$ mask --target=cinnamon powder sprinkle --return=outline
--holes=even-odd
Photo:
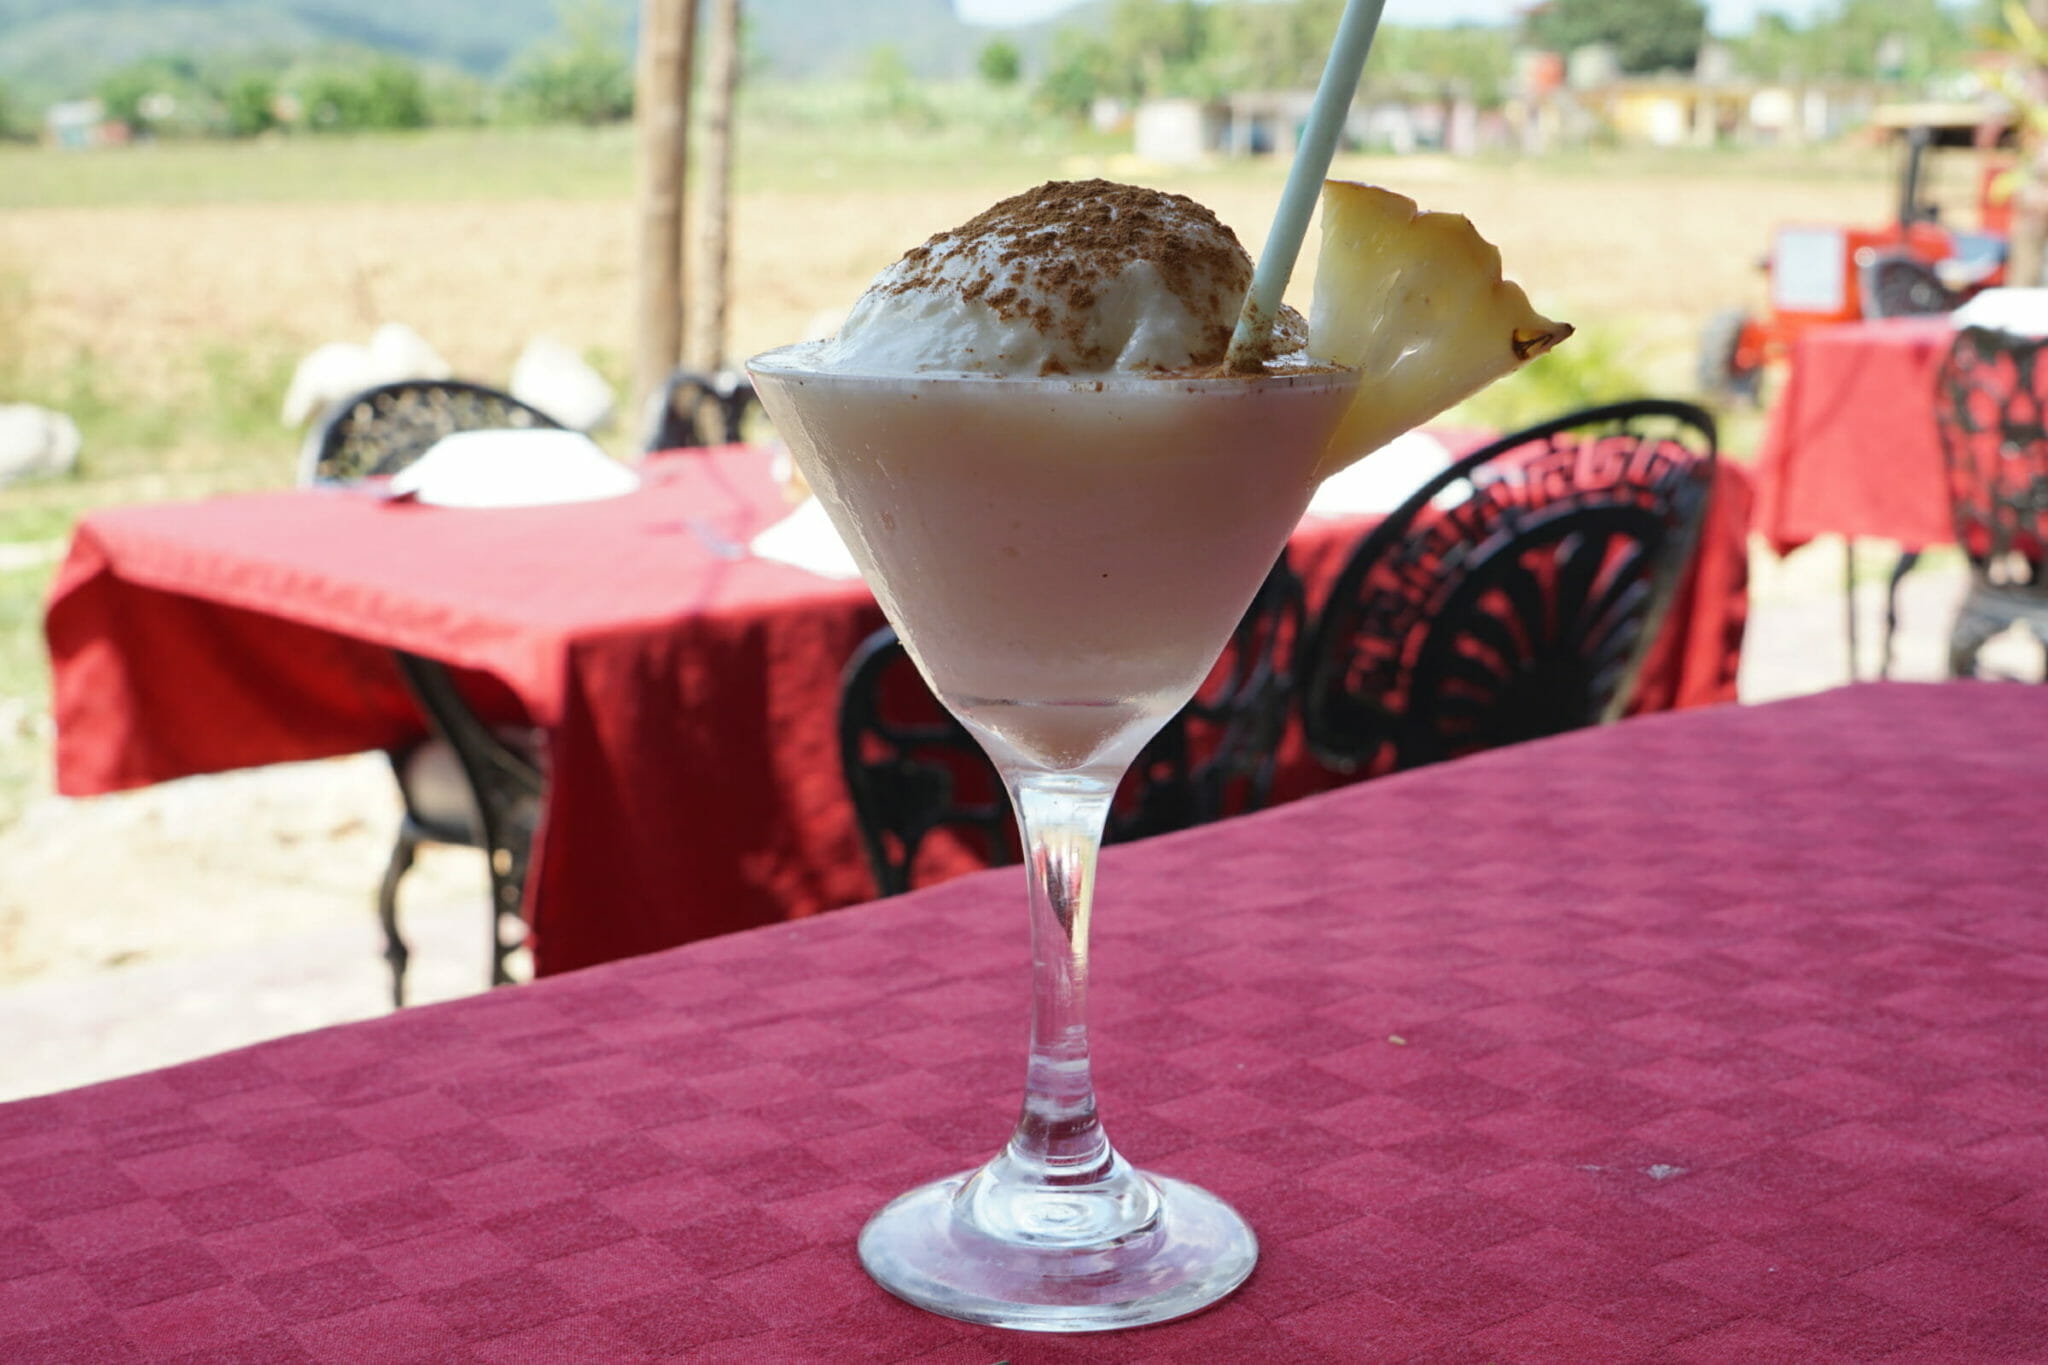
[[[1221,319],[1206,327],[1190,366],[1212,365],[1223,359],[1235,320],[1234,307],[1249,286],[1252,264],[1234,234],[1208,208],[1185,196],[1095,179],[1048,183],[995,204],[960,227],[938,234],[906,254],[885,290],[893,294],[947,287],[946,266],[960,258],[981,258],[988,247],[997,246],[993,268],[985,267],[952,284],[962,301],[989,308],[1008,323],[1021,320],[1043,335],[1064,342],[1084,367],[1106,366],[1116,358],[1090,339],[1087,322],[1102,288],[1134,262],[1148,260],[1191,316]],[[1226,296],[1233,302],[1228,314],[1218,306]]]

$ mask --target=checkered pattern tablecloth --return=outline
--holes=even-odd
[[[733,447],[653,458],[641,490],[611,500],[476,512],[311,489],[99,510],[82,520],[47,609],[59,790],[81,796],[206,772],[408,745],[421,736],[419,710],[400,685],[389,651],[405,649],[456,667],[489,719],[534,722],[546,732],[549,802],[536,837],[525,907],[535,971],[543,976],[856,903],[874,894],[840,773],[836,700],[845,662],[884,618],[867,588],[737,551],[790,511],[764,448]],[[1696,555],[1638,681],[1633,709],[1659,712],[1732,699],[1745,615],[1747,480],[1723,460]],[[1307,518],[1291,542],[1316,602],[1376,515]],[[1278,789],[1291,795],[1331,784],[1293,735],[1282,752]]]
[[[1022,1066],[1027,945],[1014,868],[913,895],[0,1108],[0,1361],[990,1362],[1974,1362],[2048,1359],[2048,850],[2037,799],[2048,760],[2048,690],[1880,685],[1787,704],[1653,717],[1368,784],[1219,827],[1111,851],[1100,882],[1097,949],[1099,1076],[1110,1133],[1140,1163],[1211,1186],[1250,1216],[1265,1248],[1255,1277],[1220,1309],[1180,1323],[1111,1337],[1056,1339],[971,1328],[899,1304],[866,1282],[851,1251],[859,1223],[890,1195],[991,1154],[1012,1120]]]

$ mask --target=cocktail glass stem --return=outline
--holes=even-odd
[[[1134,1169],[1112,1148],[1097,1117],[1088,1034],[1089,928],[1097,854],[1114,790],[1124,768],[1154,726],[1135,723],[1082,768],[1053,770],[1020,762],[1000,737],[962,716],[996,758],[1017,815],[1026,856],[1033,964],[1030,1050],[1022,1111],[1007,1145],[983,1167],[919,1187],[895,1199],[870,1221],[859,1240],[863,1263],[880,1284],[912,1303],[965,1320],[1038,1331],[1089,1332],[1141,1325],[1193,1313],[1229,1293],[1252,1271],[1257,1241],[1242,1219],[1218,1198],[1194,1186]]]
[[[1090,1246],[1131,1235],[1153,1223],[1158,1213],[1157,1191],[1116,1155],[1098,1118],[1092,1080],[1087,1018],[1089,927],[1097,853],[1120,769],[1057,772],[1015,767],[1004,775],[1018,819],[1026,856],[1033,965],[1031,1041],[1022,1112],[1005,1150],[972,1178],[962,1190],[963,1216],[997,1234],[1043,1245]]]

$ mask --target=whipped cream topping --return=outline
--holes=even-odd
[[[829,367],[850,372],[893,374],[942,372],[1032,376],[1176,372],[1206,369],[1222,363],[1254,266],[1234,234],[1205,207],[1185,196],[1100,180],[1050,183],[1002,201],[960,227],[936,235],[879,274],[820,356]],[[1307,332],[1298,314],[1285,310],[1270,347],[1274,355],[1301,349]]]

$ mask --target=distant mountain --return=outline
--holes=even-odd
[[[25,100],[46,100],[87,93],[105,73],[142,58],[170,54],[224,56],[261,51],[295,53],[338,43],[384,50],[489,76],[498,74],[522,51],[557,32],[558,0],[0,0],[0,81]],[[962,23],[951,0],[745,0],[746,43],[765,73],[780,78],[857,75],[876,46],[893,47],[911,71],[928,77],[970,73],[976,53],[1001,31]],[[1085,22],[1092,6],[1012,35],[1029,50],[1057,23]],[[610,0],[625,31],[638,13],[636,0]]]

